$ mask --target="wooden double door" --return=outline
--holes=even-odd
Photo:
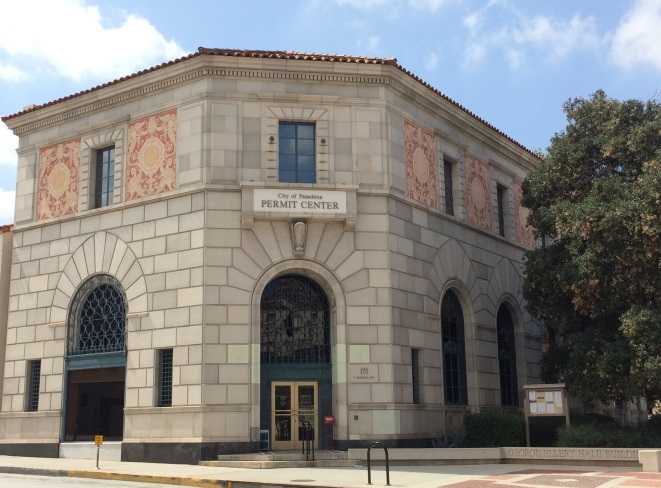
[[[319,421],[318,383],[311,381],[273,381],[271,385],[271,426],[272,438],[271,447],[275,450],[286,450],[301,449],[304,439],[311,439],[318,449],[318,437],[317,432]]]

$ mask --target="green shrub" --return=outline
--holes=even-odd
[[[622,448],[634,448],[661,447],[661,436],[645,426],[641,429],[629,428],[624,428],[610,425],[591,423],[593,424],[575,425],[561,428],[558,435],[558,440],[556,444],[559,447],[599,447]]]
[[[661,414],[657,415],[653,415],[648,421],[646,426],[646,430],[652,433],[661,437]]]
[[[496,410],[489,410],[476,414],[469,414],[464,417],[464,425],[465,435],[463,440],[462,447],[490,447],[513,446],[525,446],[525,427],[523,418],[520,414]]]
[[[615,419],[607,415],[595,413],[580,414],[576,414],[572,413],[571,418],[571,423],[574,425],[593,425],[602,426],[617,427],[617,423]]]

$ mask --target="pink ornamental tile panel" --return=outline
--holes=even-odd
[[[176,108],[168,111],[143,118],[129,124],[128,133],[128,151],[126,188],[128,201],[173,190],[176,188]]]
[[[78,209],[79,177],[80,147],[80,139],[65,142],[42,148],[39,152],[39,168],[37,198],[37,219],[42,220],[75,214]]]
[[[522,180],[516,179],[513,185],[514,221],[517,241],[523,246],[529,249],[535,248],[535,238],[533,228],[527,224],[529,213],[529,209],[522,205]]]
[[[408,186],[408,197],[429,207],[438,208],[439,203],[436,153],[433,134],[431,130],[418,127],[413,122],[406,120],[404,127],[404,134],[406,170]]]
[[[490,184],[490,172],[489,163],[467,156],[466,155],[464,165],[465,165],[464,184],[464,201],[466,212],[468,222],[489,231],[493,230]]]

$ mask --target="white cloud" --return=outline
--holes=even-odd
[[[602,44],[604,38],[599,34],[594,17],[575,14],[569,19],[557,19],[545,16],[527,16],[508,2],[493,0],[484,7],[464,16],[463,23],[468,33],[468,38],[465,50],[464,67],[474,67],[482,63],[490,52],[500,53],[511,69],[517,69],[523,65],[527,58],[540,58],[552,62],[559,62],[573,52],[581,50],[594,50]]]
[[[591,17],[586,17],[579,15],[575,15],[568,21],[551,19],[544,16],[538,16],[531,18],[521,18],[519,24],[512,29],[511,36],[515,43],[523,46],[528,45],[535,45],[548,50],[554,60],[559,60],[565,57],[573,50],[590,49],[597,47],[600,43],[600,37],[597,30],[595,19]]]
[[[88,5],[84,0],[22,0],[18,2],[4,2],[0,19],[0,50],[22,62],[26,67],[33,61],[49,65],[60,75],[77,81],[87,78],[111,78],[130,73],[140,68],[185,54],[184,50],[175,42],[167,39],[147,19],[134,15],[125,15],[117,26],[109,26],[96,5]]]
[[[0,122],[0,166],[16,166],[17,160],[16,148],[18,147],[18,138],[8,129],[4,123]]]
[[[611,49],[611,58],[616,65],[629,69],[639,65],[649,65],[661,71],[661,0],[638,0],[631,9],[624,17],[614,33]]]
[[[8,64],[4,64],[0,63],[0,80],[3,81],[16,82],[21,81],[27,78],[27,74],[15,66]]]
[[[15,191],[5,190],[0,187],[0,225],[8,224],[14,222]]]

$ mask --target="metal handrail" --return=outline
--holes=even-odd
[[[302,433],[303,434],[302,453],[305,455],[306,461],[315,461],[314,431],[312,424],[308,421],[304,421],[301,423]]]
[[[375,442],[370,446],[368,446],[367,451],[367,457],[368,479],[368,484],[371,485],[371,448],[378,448],[382,447],[384,449],[386,465],[386,485],[390,487],[389,464],[389,456],[387,447],[379,442]]]

